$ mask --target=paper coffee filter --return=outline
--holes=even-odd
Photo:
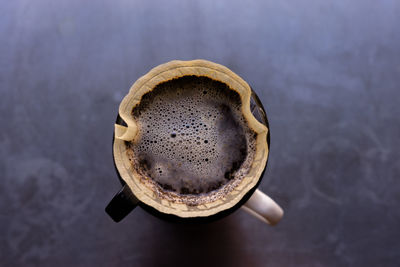
[[[244,196],[248,192],[256,185],[260,178],[264,169],[268,156],[268,146],[266,140],[268,128],[257,120],[252,114],[250,110],[250,104],[251,90],[248,84],[244,80],[227,68],[221,65],[205,60],[179,61],[174,60],[158,66],[137,80],[130,89],[129,93],[125,96],[120,105],[119,110],[119,114],[128,126],[115,125],[114,157],[117,168],[122,178],[139,200],[161,212],[172,214],[182,217],[188,217],[209,216],[230,208],[237,204]],[[133,108],[140,103],[142,96],[154,89],[159,84],[177,78],[190,75],[199,76],[204,76],[228,85],[230,89],[235,90],[240,96],[242,104],[241,107],[243,115],[249,126],[256,134],[255,149],[254,157],[248,173],[235,188],[232,189],[229,193],[222,197],[200,205],[189,205],[168,200],[161,197],[152,190],[141,181],[135,171],[127,155],[127,149],[124,141],[135,142],[135,138],[138,133],[138,127],[132,115]]]

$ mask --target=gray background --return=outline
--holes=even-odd
[[[400,140],[400,108],[400,3],[396,1],[151,1],[129,1],[28,0],[0,2],[0,158],[0,266],[186,266],[190,264],[205,266],[400,266]],[[251,84],[266,107],[271,127],[271,150],[269,166],[260,188],[275,199],[287,212],[278,227],[268,227],[241,211],[217,222],[198,226],[166,223],[138,208],[117,225],[104,213],[104,207],[120,187],[114,171],[111,150],[113,126],[119,103],[134,81],[155,66],[173,59],[188,59],[203,58],[226,65]]]

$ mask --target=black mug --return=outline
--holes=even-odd
[[[121,103],[115,125],[115,130],[113,140],[113,158],[117,174],[122,185],[122,189],[118,192],[107,206],[106,211],[114,221],[119,222],[138,205],[155,216],[171,221],[180,222],[209,222],[226,216],[241,207],[246,211],[263,221],[271,225],[278,223],[283,215],[282,209],[270,198],[259,190],[257,188],[261,181],[265,171],[269,154],[270,138],[269,125],[264,107],[255,93],[245,81],[224,66],[205,60],[195,60],[191,61],[172,61],[158,66],[136,81],[128,94]],[[243,117],[256,134],[254,156],[247,175],[235,185],[234,189],[218,199],[213,199],[208,202],[197,205],[185,203],[179,203],[155,193],[144,184],[133,171],[127,155],[127,142],[134,140],[138,135],[139,127],[132,114],[133,109],[140,104],[143,95],[150,92],[158,85],[170,80],[188,77],[205,77],[226,84],[228,88],[237,92],[241,98]]]

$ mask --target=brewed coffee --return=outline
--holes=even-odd
[[[158,84],[153,90],[143,96],[139,104],[133,108],[132,114],[138,126],[138,135],[133,142],[126,142],[128,154],[134,170],[139,175],[141,180],[153,188],[160,196],[189,204],[200,204],[209,196],[213,198],[220,197],[231,191],[240,180],[249,171],[254,155],[256,134],[248,127],[246,121],[241,112],[241,99],[238,93],[223,83],[204,76],[184,76]]]

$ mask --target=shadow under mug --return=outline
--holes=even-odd
[[[185,218],[174,215],[161,212],[150,206],[138,200],[121,177],[119,172],[115,164],[115,159],[113,154],[114,162],[114,166],[120,181],[122,185],[122,189],[115,195],[105,209],[108,215],[116,222],[120,221],[136,207],[139,206],[148,212],[159,218],[169,221],[183,223],[189,223],[210,222],[224,217],[232,213],[241,207],[247,212],[268,224],[273,225],[279,222],[283,215],[283,210],[269,197],[257,189],[264,175],[267,166],[268,160],[256,185],[250,190],[244,196],[237,204],[230,208],[206,217],[191,217]],[[251,90],[250,107],[251,112],[255,118],[269,129],[269,125],[265,110],[259,98],[253,90]],[[127,126],[123,119],[118,115],[116,120],[116,124]],[[266,140],[269,150],[270,144],[270,131],[268,131]],[[113,140],[113,146],[115,141],[115,134]]]

